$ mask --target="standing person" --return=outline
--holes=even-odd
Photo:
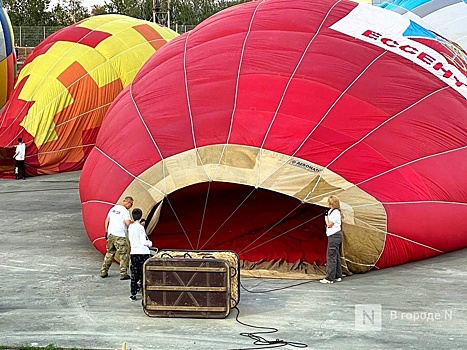
[[[141,209],[135,208],[132,212],[134,222],[128,226],[128,233],[130,244],[131,275],[130,292],[130,299],[135,302],[138,289],[138,282],[142,285],[143,273],[143,264],[150,256],[150,252],[149,247],[152,247],[152,242],[148,239],[144,228],[141,223],[142,213]]]
[[[16,149],[15,153],[13,157],[15,160],[15,170],[16,180],[20,179],[19,172],[21,172],[21,177],[24,181],[25,177],[25,165],[24,161],[25,161],[26,146],[23,142],[22,138],[18,138],[17,140],[19,144],[16,147],[15,145]]]
[[[100,273],[101,278],[105,278],[108,276],[108,272],[117,251],[119,253],[120,263],[120,280],[126,280],[130,279],[127,273],[129,262],[129,258],[128,254],[129,250],[128,244],[126,236],[127,228],[131,222],[130,214],[128,210],[133,206],[133,197],[128,196],[123,199],[122,203],[116,205],[110,209],[105,221],[106,241],[106,253]]]
[[[343,216],[340,209],[340,201],[337,196],[331,195],[328,200],[329,211],[325,214],[326,230],[326,234],[328,238],[327,253],[327,274],[325,278],[319,281],[322,283],[329,283],[340,282],[342,278],[342,267],[340,259],[340,248],[342,241],[341,221]]]

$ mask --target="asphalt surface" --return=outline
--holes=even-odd
[[[0,346],[43,346],[54,344],[59,347],[94,349],[120,349],[125,341],[127,349],[247,349],[259,347],[252,339],[239,335],[243,332],[262,331],[236,322],[237,310],[232,310],[227,319],[150,318],[144,314],[140,300],[132,303],[129,299],[129,281],[119,281],[118,266],[114,264],[107,279],[100,279],[99,272],[103,257],[90,243],[83,227],[78,189],[79,172],[16,180],[0,179],[0,223]],[[344,278],[342,282],[326,286],[315,281],[295,286],[302,281],[268,279],[242,278],[239,321],[250,325],[278,328],[277,334],[259,334],[267,339],[306,344],[311,349],[467,349],[467,249],[434,258],[397,267]],[[288,343],[283,349],[297,349]]]

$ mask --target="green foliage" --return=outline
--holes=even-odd
[[[89,10],[82,5],[82,0],[66,0],[61,3],[57,3],[51,10],[51,25],[58,26],[68,26],[89,17]]]
[[[13,25],[21,25],[40,26],[49,25],[50,21],[50,14],[47,10],[50,5],[50,0],[30,0],[26,1],[22,0],[4,0],[4,5],[8,12],[11,21]]]
[[[198,24],[212,15],[224,9],[240,3],[246,2],[250,0],[171,0],[170,4],[171,22],[181,24]]]
[[[169,19],[172,29],[176,24],[183,25],[196,25],[212,15],[226,8],[249,0],[107,0],[103,6],[97,5],[92,6],[91,12],[81,4],[83,0],[63,0],[59,2],[53,1],[55,5],[51,6],[51,0],[3,0],[4,5],[8,12],[13,26],[67,26],[93,15],[99,15],[109,13],[116,13],[150,21],[154,20],[161,25],[168,25]]]
[[[55,4],[52,9],[49,10],[51,0],[30,0],[26,1],[22,0],[4,0],[4,5],[7,11],[13,26],[67,26],[83,19],[89,17],[89,10],[82,5],[82,0],[65,0],[60,3]]]

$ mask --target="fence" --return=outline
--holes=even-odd
[[[16,46],[23,47],[35,47],[46,38],[50,35],[63,28],[64,27],[58,26],[40,26],[42,27],[34,26],[13,26],[13,30],[15,38],[15,42]],[[193,29],[196,25],[181,25],[175,24],[171,26],[173,30],[181,34]]]

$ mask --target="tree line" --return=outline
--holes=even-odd
[[[213,14],[226,8],[249,0],[113,0],[105,1],[104,5],[93,5],[90,10],[82,5],[82,0],[60,0],[52,5],[50,0],[3,0],[3,5],[7,11],[13,26],[67,26],[94,15],[109,14],[121,14],[149,21],[154,20],[162,25],[167,25],[168,17],[167,15],[170,11],[170,23],[172,27],[176,23],[182,25],[196,25]]]

